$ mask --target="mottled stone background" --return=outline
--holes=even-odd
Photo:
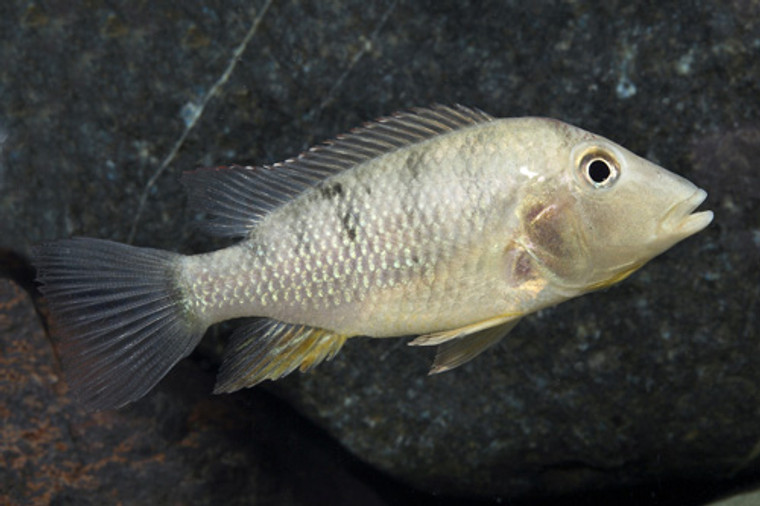
[[[699,504],[760,478],[760,359],[758,355],[760,288],[760,8],[758,0],[643,2],[605,1],[330,1],[78,2],[0,2],[0,273],[0,486],[0,502],[54,504],[152,503],[237,504],[455,504],[475,500],[516,504]],[[527,318],[503,344],[470,364],[445,375],[426,377],[430,355],[399,340],[352,340],[335,360],[312,372],[230,396],[210,396],[225,331],[216,331],[148,397],[121,411],[86,415],[72,402],[44,332],[45,307],[35,295],[27,255],[35,242],[72,235],[87,235],[188,252],[208,251],[222,244],[194,232],[197,211],[188,208],[178,180],[182,170],[218,164],[276,162],[374,117],[412,106],[455,102],[478,107],[498,116],[541,115],[557,117],[610,138],[705,187],[716,219],[709,229],[679,245],[615,288],[578,299]]]

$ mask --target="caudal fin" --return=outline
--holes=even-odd
[[[51,327],[68,384],[85,407],[94,410],[118,408],[143,396],[155,386],[180,359],[188,355],[199,342],[206,327],[194,320],[185,307],[175,280],[180,255],[165,251],[135,247],[109,241],[87,238],[74,238],[45,244],[35,248],[33,262],[38,270],[38,281],[42,283],[40,289],[47,299],[51,314]]]

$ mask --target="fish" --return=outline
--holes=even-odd
[[[226,320],[247,318],[231,333],[213,392],[225,393],[283,377],[297,369],[306,371],[336,355],[349,337],[362,336],[377,338],[413,336],[410,346],[437,346],[431,374],[451,370],[471,360],[503,339],[524,316],[618,282],[676,243],[706,228],[713,218],[712,211],[695,211],[707,197],[705,190],[608,140],[559,120],[537,117],[497,118],[475,108],[437,105],[405,111],[373,121],[283,162],[257,167],[235,165],[191,170],[181,177],[192,207],[208,216],[201,226],[210,235],[240,239],[226,249],[189,255],[92,238],[77,237],[42,243],[32,251],[39,286],[50,310],[51,328],[67,382],[82,405],[89,410],[117,409],[146,395],[181,358],[192,352],[210,326]]]

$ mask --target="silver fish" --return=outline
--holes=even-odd
[[[206,229],[213,234],[244,239],[220,251],[190,256],[88,238],[74,238],[41,245],[33,252],[41,288],[48,301],[66,377],[86,408],[113,409],[142,397],[181,359],[192,351],[211,324],[238,317],[261,317],[233,332],[214,392],[228,392],[311,367],[336,355],[348,337],[363,335],[374,337],[418,335],[410,344],[439,346],[431,373],[444,371],[465,363],[504,337],[524,315],[619,281],[679,241],[705,228],[713,220],[711,211],[692,213],[707,198],[704,190],[601,137],[556,120],[541,118],[496,119],[483,112],[459,106],[439,106],[402,113],[373,122],[287,161],[267,167],[230,167],[192,171],[183,177],[193,204],[210,216]]]

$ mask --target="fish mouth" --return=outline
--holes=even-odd
[[[692,212],[703,203],[707,196],[707,192],[701,189],[697,189],[690,197],[676,204],[668,210],[661,224],[661,228],[669,234],[684,238],[696,233],[700,231],[710,224],[713,219],[713,211]]]

